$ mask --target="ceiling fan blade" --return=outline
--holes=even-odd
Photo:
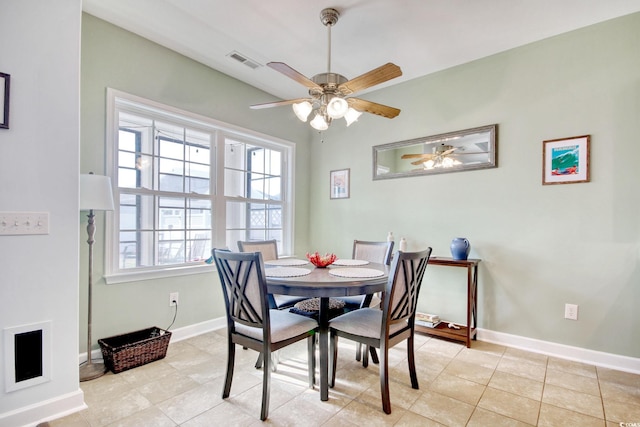
[[[250,108],[253,109],[259,109],[275,107],[284,105],[288,105],[301,102],[306,101],[312,102],[313,100],[310,98],[299,98],[297,99],[287,100],[271,102],[251,105]]]
[[[320,86],[308,78],[292,68],[286,64],[281,62],[270,62],[266,65],[290,78],[303,85],[309,89],[317,89],[322,90],[321,86]]]
[[[423,159],[411,162],[412,165],[419,165],[424,163],[432,159],[430,158],[423,158]]]
[[[394,78],[401,76],[402,74],[400,67],[392,63],[388,63],[379,67],[339,85],[337,89],[346,95],[348,95],[385,82]]]
[[[419,158],[428,157],[429,157],[433,154],[427,153],[422,153],[420,154],[416,153],[414,154],[405,154],[401,156],[401,159]]]
[[[388,106],[357,98],[348,98],[347,101],[350,107],[354,108],[355,110],[362,111],[388,118],[393,118],[399,115],[401,110],[393,107]]]

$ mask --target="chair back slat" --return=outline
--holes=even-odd
[[[364,260],[375,263],[390,265],[391,255],[393,250],[394,242],[386,242],[388,241],[381,242],[354,240],[352,256],[353,259]]]
[[[275,240],[257,241],[237,241],[238,248],[240,252],[260,252],[262,255],[264,261],[269,261],[273,260],[278,259],[277,241]]]
[[[229,325],[236,322],[253,327],[262,328],[264,323],[268,321],[268,309],[265,311],[266,291],[266,283],[264,279],[264,270],[260,253],[234,253],[226,251],[214,250],[214,258],[222,286]]]
[[[417,307],[419,293],[422,281],[431,251],[431,247],[424,251],[408,253],[406,252],[398,252],[394,260],[385,293],[388,298],[385,298],[383,308],[383,317],[386,321],[382,325],[404,321],[408,321],[414,318]]]

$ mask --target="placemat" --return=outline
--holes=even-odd
[[[273,268],[269,268],[265,269],[265,273],[267,277],[291,277],[302,276],[310,274],[311,270],[303,268],[289,267],[275,267]]]
[[[357,266],[369,264],[369,261],[364,260],[352,259],[336,259],[338,260],[334,261],[333,265],[346,266]]]
[[[349,278],[371,278],[383,276],[384,272],[379,270],[368,268],[334,268],[329,271],[330,274],[335,276]]]
[[[264,263],[265,265],[280,266],[295,266],[304,265],[308,264],[308,261],[300,259],[292,258],[281,258],[283,259],[278,259],[266,261]]]

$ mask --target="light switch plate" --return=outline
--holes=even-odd
[[[49,212],[0,212],[0,235],[30,235],[49,234]]]

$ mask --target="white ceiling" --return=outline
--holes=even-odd
[[[327,71],[328,31],[319,18],[321,9],[332,6],[341,13],[340,19],[332,30],[332,53],[331,70],[350,79],[391,61],[401,67],[403,75],[371,90],[395,84],[605,20],[640,11],[640,0],[271,0],[83,0],[84,11],[137,34],[283,99],[307,97],[307,88],[263,65],[271,61],[284,62],[307,77]],[[233,50],[262,65],[254,70],[228,56]],[[272,99],[256,99],[257,104]]]

